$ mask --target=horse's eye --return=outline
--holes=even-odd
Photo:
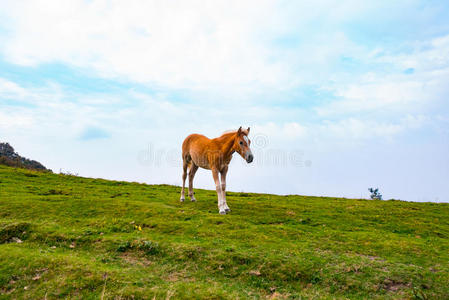
[[[240,145],[243,145],[243,143],[244,142],[240,141]]]

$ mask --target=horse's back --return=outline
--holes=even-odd
[[[210,139],[203,135],[199,134],[192,134],[188,136],[187,136],[184,141],[182,147],[183,156],[187,155],[185,154],[190,154],[192,148],[198,148],[205,147],[205,146],[209,141],[210,143]]]

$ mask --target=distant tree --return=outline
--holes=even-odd
[[[24,168],[34,170],[38,170],[48,172],[53,172],[48,169],[40,163],[34,160],[28,159],[19,155],[9,143],[0,143],[0,164],[6,165],[14,167]]]
[[[368,191],[371,193],[370,198],[374,200],[382,200],[382,196],[379,192],[379,189],[378,188],[374,189],[373,188],[369,188]]]

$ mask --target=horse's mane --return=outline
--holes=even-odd
[[[237,132],[237,130],[227,130],[223,132],[220,137],[225,136],[223,135],[233,134]],[[246,134],[246,135],[248,134],[247,130],[242,128],[242,132]]]
[[[227,131],[222,132],[221,136],[232,133],[236,133],[238,131],[236,130],[225,130]]]

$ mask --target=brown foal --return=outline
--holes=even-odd
[[[250,141],[248,138],[250,128],[245,130],[241,127],[236,131],[225,133],[217,138],[211,139],[199,134],[190,134],[184,141],[182,147],[183,169],[183,173],[182,177],[183,181],[180,200],[182,203],[185,199],[185,183],[187,176],[187,171],[189,168],[189,196],[192,201],[196,201],[193,190],[193,181],[195,174],[199,167],[211,170],[215,182],[218,199],[219,214],[225,214],[230,211],[226,201],[226,175],[228,170],[228,166],[232,158],[233,153],[236,152],[250,164],[254,158],[250,148]],[[219,173],[221,176],[221,183],[220,185]]]

